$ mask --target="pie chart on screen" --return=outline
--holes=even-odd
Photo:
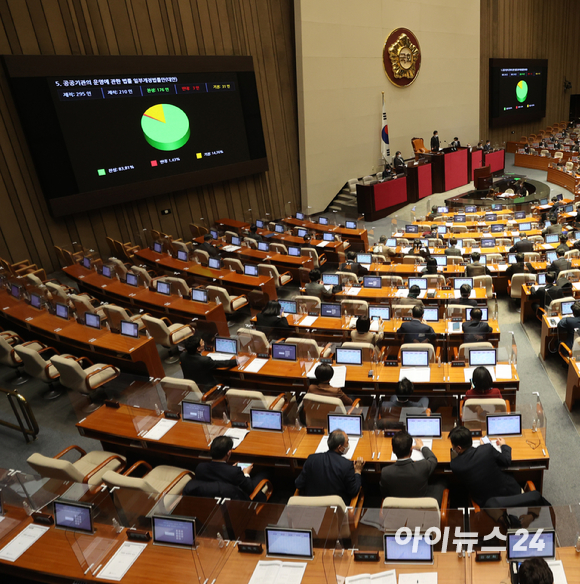
[[[516,97],[519,102],[522,103],[527,99],[528,91],[528,84],[523,80],[521,80],[517,83],[516,88]]]
[[[190,126],[188,117],[182,109],[170,104],[157,104],[147,109],[143,114],[141,120],[141,127],[147,142],[156,149],[167,151],[177,150],[188,142],[190,135]]]

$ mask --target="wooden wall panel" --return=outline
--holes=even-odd
[[[151,227],[190,240],[189,222],[209,224],[219,217],[247,217],[251,207],[254,219],[268,214],[275,218],[283,215],[287,201],[297,206],[300,200],[299,183],[296,91],[292,0],[80,0],[0,0],[0,50],[6,54],[143,55],[253,55],[270,169],[267,173],[167,194],[105,209],[54,220],[49,214],[36,177],[5,78],[0,74],[0,255],[12,261],[29,258],[49,271],[59,268],[53,246],[78,242],[86,247],[98,249],[103,257],[107,257],[106,236],[143,244]],[[160,211],[166,208],[172,209],[171,215],[161,216]]]
[[[570,93],[580,93],[580,61],[576,52],[580,41],[580,4],[574,0],[552,0],[548,2],[541,0],[481,0],[480,69],[480,139],[490,138],[494,144],[520,138],[552,124],[568,119]],[[548,59],[548,79],[546,117],[540,121],[493,129],[489,129],[489,58],[519,58]],[[565,92],[563,86],[565,76],[573,85],[572,91]]]

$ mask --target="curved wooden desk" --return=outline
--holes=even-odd
[[[349,229],[334,225],[322,225],[309,221],[297,219],[290,217],[282,220],[282,222],[292,227],[302,228],[321,233],[334,233],[340,235],[342,239],[348,240],[355,250],[368,250],[368,234],[366,229]]]
[[[550,166],[547,173],[547,181],[551,183],[556,184],[566,189],[573,194],[576,195],[580,186],[580,178],[576,177],[575,174],[571,174],[563,170],[556,169]]]

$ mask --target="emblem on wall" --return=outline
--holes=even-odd
[[[416,37],[410,30],[403,28],[398,28],[390,33],[386,40],[383,50],[383,62],[386,75],[393,84],[399,87],[405,87],[411,84],[417,77],[420,69],[421,61],[421,53],[419,43]]]

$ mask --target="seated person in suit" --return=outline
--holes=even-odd
[[[456,150],[461,147],[460,142],[458,137],[454,137],[454,140],[452,141],[450,146]]]
[[[263,241],[263,237],[259,234],[257,232],[257,227],[254,223],[252,226],[251,224],[250,230],[246,237],[250,239],[254,239],[257,242],[261,242]]]
[[[392,449],[397,458],[395,464],[384,466],[381,472],[380,484],[382,497],[400,497],[407,498],[430,497],[437,499],[439,506],[441,503],[444,486],[440,484],[429,485],[429,479],[437,466],[437,459],[431,450],[425,446],[420,438],[416,438],[413,446],[413,437],[404,430],[396,433],[392,440]],[[422,452],[424,460],[413,461],[411,457],[413,449]]]
[[[519,584],[554,584],[554,574],[551,568],[543,558],[538,557],[525,560],[519,567],[517,576]]]
[[[520,196],[527,196],[528,192],[526,187],[525,185],[525,181],[523,178],[518,181],[516,186],[514,189],[515,193]]]
[[[502,395],[499,389],[493,387],[493,379],[488,369],[484,367],[480,366],[476,367],[472,375],[471,388],[466,393],[466,398],[502,398]]]
[[[328,436],[328,452],[310,454],[300,474],[295,481],[295,487],[301,491],[301,495],[310,496],[324,496],[337,495],[343,498],[344,502],[349,505],[352,498],[358,494],[361,486],[361,473],[364,466],[364,461],[362,457],[352,462],[343,456],[349,450],[349,437],[341,430],[335,430]]]
[[[549,271],[553,271],[556,275],[556,279],[558,278],[558,274],[562,271],[571,269],[572,264],[570,260],[564,258],[565,253],[562,249],[558,249],[556,253],[557,253],[557,259],[553,261],[547,269]]]
[[[373,254],[383,255],[387,259],[391,257],[396,256],[396,249],[393,248],[386,245],[387,238],[384,234],[379,237],[379,243],[373,247]]]
[[[436,339],[436,335],[432,327],[422,322],[424,311],[423,306],[413,306],[412,313],[413,320],[403,322],[397,333],[400,335],[404,335],[403,343],[434,343]]]
[[[486,341],[489,334],[493,332],[492,327],[486,322],[481,320],[482,318],[482,312],[480,308],[473,308],[471,311],[471,320],[462,322],[462,329],[465,335],[464,340],[465,343],[470,343],[482,341]]]
[[[556,247],[556,251],[557,253],[560,249],[561,250],[565,253],[571,249],[568,245],[568,238],[566,234],[561,234],[559,238],[559,244],[557,248]]]
[[[499,438],[496,442],[501,449],[501,453],[497,451],[492,444],[482,444],[474,449],[471,431],[467,427],[457,426],[449,434],[453,450],[457,456],[451,459],[450,467],[452,472],[469,493],[472,499],[480,506],[484,506],[487,501],[494,497],[517,495],[521,493],[521,488],[513,476],[503,471],[511,465],[511,447],[506,444],[504,438]]]
[[[413,382],[406,378],[399,381],[396,389],[395,390],[395,395],[391,396],[387,402],[383,402],[382,408],[399,407],[397,408],[414,407],[427,409],[429,405],[429,398],[424,397],[414,400],[408,399],[414,394],[414,387]]]
[[[215,361],[207,356],[203,356],[202,353],[205,349],[205,341],[199,336],[194,336],[184,340],[185,351],[180,354],[180,361],[184,378],[194,381],[202,391],[206,391],[215,386],[217,382],[213,376],[213,372],[218,369],[228,369],[237,365],[236,358],[225,361]]]
[[[509,249],[509,253],[517,253],[534,252],[534,244],[528,238],[526,232],[522,232],[520,235],[521,239],[516,243]]]
[[[423,303],[419,296],[421,292],[421,288],[417,285],[412,285],[409,290],[407,298],[393,298],[391,303],[392,307],[399,305],[410,305],[424,307]]]
[[[557,218],[553,217],[549,217],[549,219],[552,223],[551,225],[547,227],[542,230],[542,235],[551,234],[561,234],[562,232],[562,225],[558,223],[557,222]]]
[[[575,328],[576,329],[580,328],[580,302],[575,302],[572,306],[572,316],[568,316],[561,319],[558,323],[557,327],[558,337],[560,342],[565,342],[569,349],[573,348]]]
[[[350,271],[356,274],[360,278],[365,275],[369,273],[368,269],[367,269],[356,261],[357,254],[353,251],[349,251],[347,254],[347,261],[340,265],[339,271]]]
[[[471,256],[472,262],[466,265],[466,277],[472,277],[486,275],[492,275],[489,269],[486,265],[480,263],[481,255],[479,252],[472,252]]]
[[[426,221],[432,221],[435,216],[439,215],[439,213],[437,211],[438,206],[437,205],[433,205],[431,209],[431,213],[430,214],[426,216]]]
[[[309,248],[316,249],[316,248],[311,242],[312,237],[311,236],[307,234],[308,235],[304,235],[303,238],[304,243],[302,244],[301,245],[302,248]]]
[[[438,273],[437,268],[438,270],[438,265],[436,259],[432,257],[428,257],[426,261],[426,267],[422,270],[421,275],[421,277],[432,275],[437,275]]]
[[[249,476],[253,469],[253,464],[243,470],[235,464],[228,464],[233,448],[233,441],[231,437],[223,435],[213,439],[210,448],[211,462],[202,462],[195,468],[195,479],[189,482],[184,489],[184,495],[219,496],[220,484],[240,489],[240,499],[248,499],[260,481],[267,478],[267,473],[260,473],[253,477]],[[260,492],[255,496],[254,501],[266,501],[265,495]],[[206,492],[200,493],[200,487]],[[232,496],[227,493],[221,496]],[[212,490],[216,495],[211,495]]]
[[[345,394],[340,388],[336,388],[330,385],[330,381],[334,375],[334,370],[330,364],[322,363],[317,366],[314,372],[317,383],[309,384],[308,393],[328,397],[340,398],[344,405],[348,406],[353,404],[352,399]]]
[[[553,272],[546,272],[546,286],[538,287],[532,295],[532,307],[535,313],[539,308],[545,308],[554,298],[550,295],[557,288],[556,283],[556,274]]]
[[[305,285],[306,295],[318,297],[322,300],[330,300],[333,296],[333,290],[328,290],[325,286],[321,281],[321,275],[320,270],[315,268],[309,272],[310,282]]]
[[[477,300],[474,298],[470,298],[472,290],[471,286],[468,284],[463,284],[460,288],[460,298],[456,299],[452,299],[448,301],[448,305],[455,305],[470,306],[474,307],[477,306]]]
[[[486,153],[491,152],[492,150],[491,141],[487,139],[483,147],[483,151]]]
[[[397,174],[401,173],[405,173],[406,175],[406,165],[403,157],[402,156],[401,151],[397,151],[394,158],[394,165],[395,171]]]
[[[280,303],[276,301],[268,301],[267,305],[264,308],[256,317],[256,329],[263,332],[268,336],[272,333],[276,335],[278,330],[288,330],[292,329],[283,313]]]
[[[510,264],[507,269],[505,273],[508,280],[512,279],[513,275],[518,274],[525,273],[527,272],[526,265],[524,262],[524,253],[518,252],[515,257],[517,263],[513,264]]]
[[[383,332],[370,332],[371,320],[365,316],[363,317],[359,317],[356,322],[356,330],[351,331],[351,339],[353,342],[368,343],[375,345],[383,340],[384,334]],[[382,324],[382,319],[379,319],[379,330]]]
[[[197,249],[208,252],[209,257],[217,258],[221,257],[219,252],[217,248],[210,243],[213,239],[211,234],[208,233],[203,236],[204,242],[193,249]]]

